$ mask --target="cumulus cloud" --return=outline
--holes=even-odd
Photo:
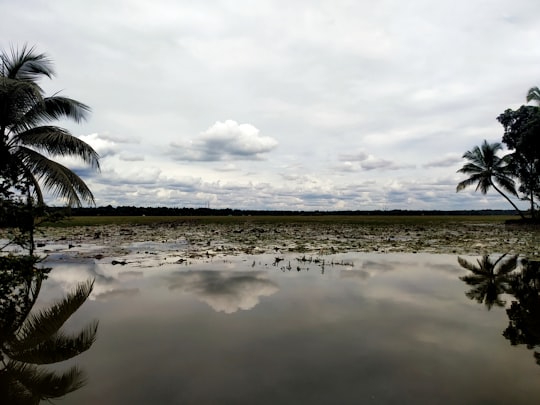
[[[96,133],[92,133],[94,134],[80,136],[79,138],[90,145],[100,156],[100,158],[104,158],[108,156],[114,155],[118,153],[120,149],[116,142],[106,138]]]
[[[205,131],[196,139],[190,142],[178,143],[174,141],[171,145],[174,149],[173,153],[175,160],[202,161],[250,160],[261,160],[263,154],[270,152],[279,144],[273,137],[261,135],[259,129],[250,124],[239,124],[231,119],[224,122],[217,122]]]

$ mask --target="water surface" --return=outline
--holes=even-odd
[[[147,267],[142,260],[114,266],[107,260],[84,263],[54,263],[54,269],[45,284],[38,305],[46,305],[69,290],[75,282],[95,277],[95,291],[66,327],[76,329],[91,319],[100,319],[98,337],[92,348],[75,360],[88,374],[88,385],[62,399],[61,404],[230,404],[300,404],[404,404],[480,404],[540,404],[540,368],[535,362],[532,351],[523,346],[511,346],[502,334],[509,321],[504,307],[487,308],[467,298],[465,294],[469,287],[458,277],[468,274],[453,255],[349,253],[319,257],[277,255],[240,256]]]

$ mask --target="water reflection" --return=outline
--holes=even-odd
[[[96,337],[98,323],[94,320],[76,334],[67,334],[62,329],[63,325],[87,299],[93,289],[93,282],[80,283],[74,290],[52,306],[36,311],[32,311],[40,292],[43,280],[47,277],[48,270],[37,269],[33,257],[0,257],[0,403],[19,404],[36,404],[43,400],[59,398],[82,387],[85,382],[84,373],[77,366],[73,366],[64,371],[51,370],[45,366],[71,359],[90,348]]]
[[[252,309],[259,303],[260,297],[274,295],[279,289],[276,283],[268,279],[265,272],[241,272],[207,271],[203,270],[201,271],[194,271],[176,272],[172,273],[167,277],[170,290],[179,290],[185,292],[193,293],[202,301],[206,303],[218,312],[223,312],[228,314],[233,313],[241,309],[246,310]]]
[[[465,273],[454,255],[370,254],[347,253],[310,259],[292,254],[280,254],[281,260],[273,266],[277,254],[193,260],[187,263],[167,263],[151,269],[128,257],[126,267],[100,261],[75,267],[72,263],[59,263],[43,289],[42,299],[72,285],[72,281],[97,276],[91,305],[85,306],[79,315],[87,319],[98,318],[106,331],[83,362],[93,386],[67,395],[64,404],[204,404],[237,403],[275,404],[287,403],[328,404],[384,403],[389,404],[538,403],[540,371],[526,350],[513,350],[500,333],[508,325],[506,313],[494,304],[491,311],[471,310],[473,303],[462,293],[467,286],[457,278]]]
[[[459,265],[473,273],[459,278],[473,288],[465,293],[469,298],[485,305],[489,310],[493,305],[504,307],[506,303],[500,296],[507,293],[511,298],[511,305],[505,309],[510,324],[503,332],[503,336],[510,341],[510,345],[524,345],[531,350],[540,346],[540,261],[524,259],[519,260],[517,255],[509,257],[502,255],[495,259],[486,254],[474,264],[458,256]],[[540,365],[540,352],[535,350],[534,355],[537,364]]]
[[[511,292],[515,299],[506,311],[509,319],[509,325],[502,334],[508,339],[512,345],[524,344],[529,349],[534,349],[540,345],[540,261],[535,261],[523,260],[521,272],[513,276],[511,284]],[[534,356],[538,365],[540,365],[540,353],[535,351]]]
[[[485,255],[475,263],[472,263],[458,256],[458,262],[460,266],[470,271],[472,274],[460,277],[461,280],[473,287],[465,293],[467,297],[480,303],[484,303],[488,310],[495,305],[501,307],[505,306],[505,301],[500,298],[500,295],[510,291],[510,284],[511,278],[510,273],[516,269],[518,256],[514,256],[507,258],[503,255],[494,260],[489,255]]]

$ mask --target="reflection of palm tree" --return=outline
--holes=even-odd
[[[472,272],[473,274],[460,277],[460,279],[472,287],[470,290],[465,293],[467,297],[480,303],[484,303],[489,310],[493,305],[500,306],[504,306],[505,302],[498,297],[502,294],[510,292],[511,272],[516,269],[518,256],[513,256],[505,260],[503,260],[506,255],[502,255],[498,259],[494,261],[486,254],[474,264],[458,256],[460,266]]]
[[[81,387],[84,383],[84,374],[76,365],[62,373],[43,368],[43,364],[51,364],[70,359],[87,350],[94,342],[97,331],[97,321],[92,322],[77,334],[69,335],[60,330],[63,325],[87,299],[93,288],[93,282],[81,283],[63,299],[52,306],[35,313],[30,312],[37,299],[45,273],[34,268],[35,263],[28,259],[1,257],[0,263],[0,402],[13,403],[36,404],[45,399],[58,398]]]
[[[522,272],[514,277],[511,284],[512,293],[516,300],[513,300],[511,306],[507,309],[507,313],[509,320],[509,325],[503,333],[504,337],[509,340],[512,345],[524,344],[529,349],[533,349],[540,344],[540,261],[532,261],[524,260]],[[536,361],[540,366],[540,352],[535,352]]]

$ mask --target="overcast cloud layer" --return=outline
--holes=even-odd
[[[472,190],[455,194],[456,183],[465,178],[455,172],[462,166],[461,154],[484,140],[501,141],[502,128],[495,118],[506,109],[523,105],[528,88],[540,85],[540,37],[538,0],[369,1],[239,1],[76,1],[1,0],[0,44],[3,49],[27,43],[48,54],[55,62],[58,77],[42,84],[49,94],[57,91],[91,105],[93,112],[89,121],[80,125],[60,123],[96,148],[102,157],[100,174],[88,172],[77,162],[69,162],[94,190],[97,205],[173,206],[254,209],[329,210],[340,209],[460,209],[512,208],[493,192],[484,197]],[[49,204],[61,203],[50,198]]]

